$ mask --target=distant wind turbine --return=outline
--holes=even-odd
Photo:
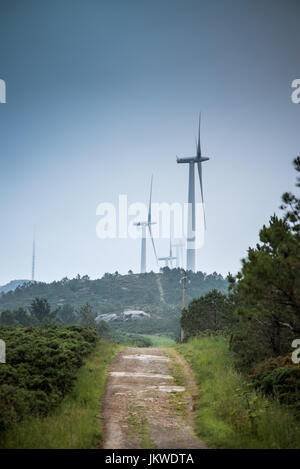
[[[146,270],[146,232],[147,228],[148,228],[155,256],[156,261],[158,264],[158,260],[155,246],[152,234],[152,230],[151,225],[156,223],[157,222],[152,222],[151,213],[152,191],[153,176],[151,177],[150,194],[148,213],[148,217],[147,221],[142,222],[138,222],[134,224],[142,229],[141,248],[141,263],[140,272],[145,274]]]
[[[174,244],[173,243],[173,248],[177,249],[176,250],[176,266],[177,268],[182,267],[184,262],[183,257],[183,252],[184,242],[181,240]]]
[[[165,263],[165,267],[170,267],[172,270],[173,268],[173,260],[176,260],[177,258],[173,256],[172,235],[171,236],[172,230],[172,226],[171,217],[170,219],[170,248],[169,255],[165,257],[159,257],[158,260],[160,261],[164,261]]]
[[[32,254],[32,281],[36,280],[35,279],[35,242],[36,234],[35,229],[34,227],[33,237]]]
[[[159,257],[158,259],[159,261],[163,261],[165,262],[165,266],[168,267],[173,268],[173,263],[172,261],[177,259],[177,257],[173,256],[172,248],[171,231],[171,222],[170,224],[170,241],[169,256],[163,257]]]
[[[196,156],[192,157],[182,158],[177,158],[177,164],[188,163],[189,165],[189,172],[188,195],[188,216],[187,239],[187,259],[186,266],[187,270],[195,271],[195,259],[196,255],[195,246],[195,182],[194,165],[197,164],[200,184],[201,197],[203,206],[204,225],[206,229],[206,224],[204,208],[203,186],[202,177],[202,162],[210,160],[210,158],[206,157],[202,157],[201,151],[200,138],[200,133],[201,113],[199,116],[198,139],[196,142]]]

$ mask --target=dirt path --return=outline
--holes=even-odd
[[[192,375],[186,362],[172,349],[138,348],[126,348],[116,356],[112,363],[103,405],[105,426],[104,439],[102,448],[119,449],[136,449],[140,448],[159,449],[187,449],[198,448],[205,449],[206,445],[196,437],[193,431],[193,395],[195,388]]]
[[[159,291],[160,297],[160,301],[163,303],[165,303],[163,287],[162,288],[161,280],[159,276],[156,276],[156,279]]]

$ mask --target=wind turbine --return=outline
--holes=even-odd
[[[186,266],[187,270],[195,271],[195,259],[196,255],[195,246],[195,174],[194,167],[197,163],[200,185],[201,196],[203,207],[204,225],[206,229],[206,224],[204,208],[203,188],[202,175],[202,162],[210,160],[210,158],[206,157],[202,157],[201,151],[200,138],[200,131],[201,113],[199,116],[198,139],[196,142],[196,156],[184,158],[177,158],[177,163],[180,164],[189,163],[189,172],[188,195],[188,216],[187,239],[187,259]]]
[[[32,251],[32,281],[36,280],[35,279],[35,246],[36,230],[34,226],[33,240]]]
[[[177,268],[182,267],[184,261],[183,260],[183,250],[184,242],[181,240],[174,244],[173,243],[173,248],[176,248],[176,266]]]
[[[141,266],[140,270],[142,274],[146,272],[146,234],[147,226],[149,231],[149,232],[152,243],[153,248],[157,264],[158,264],[158,260],[155,246],[153,238],[152,233],[151,225],[156,223],[157,222],[152,222],[151,215],[152,190],[153,176],[151,176],[150,195],[148,213],[148,217],[147,221],[134,223],[134,225],[139,227],[142,229],[141,248]]]
[[[172,246],[171,237],[170,238],[170,247],[169,256],[163,257],[158,258],[158,261],[163,261],[165,262],[165,266],[168,267],[173,268],[173,264],[172,261],[177,259],[177,258],[173,256],[172,250]]]

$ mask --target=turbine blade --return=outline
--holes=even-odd
[[[148,215],[148,226],[151,222],[151,210],[152,194],[152,190],[153,174],[151,177],[150,194],[149,204]]]
[[[206,220],[204,206],[203,186],[202,175],[202,163],[200,162],[197,163],[198,169],[198,170],[200,185],[201,197],[203,208],[204,224],[206,230]]]
[[[152,234],[151,224],[148,224],[148,227],[151,239],[154,252],[157,264],[158,265],[159,265],[158,263],[158,259],[156,250],[153,237]]]
[[[199,114],[199,120],[198,135],[197,152],[197,157],[200,158],[201,156],[201,151],[200,134],[201,117],[201,111]]]
[[[200,188],[201,194],[202,204],[204,203],[203,190],[202,173],[202,166],[201,162],[199,162],[197,163],[198,169],[199,178],[200,184]]]
[[[204,227],[206,231],[206,219],[205,212],[204,203],[203,206],[203,211],[204,223]]]

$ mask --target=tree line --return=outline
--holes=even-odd
[[[62,306],[52,310],[50,305],[47,299],[36,297],[32,302],[28,309],[21,307],[15,310],[4,310],[0,317],[0,325],[9,326],[21,326],[23,327],[53,325],[57,326],[68,325],[79,325],[83,327],[93,328],[97,330],[99,336],[104,337],[109,334],[109,325],[103,321],[96,322],[95,319],[96,313],[89,303],[84,304],[78,311],[75,311],[74,307],[68,304]]]

